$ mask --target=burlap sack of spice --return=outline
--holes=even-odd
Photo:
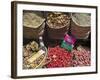
[[[70,24],[70,15],[66,13],[56,12],[50,12],[52,13],[48,13],[47,18],[47,22],[46,20],[47,26],[48,37],[52,39],[63,39],[65,33],[68,32]]]
[[[25,11],[23,14],[23,36],[26,38],[30,39],[34,38],[38,38],[39,35],[42,35],[44,30],[45,24],[44,22],[45,20],[43,16],[43,13],[41,12],[35,12],[29,11]]]
[[[87,13],[76,13],[72,14],[71,18],[72,16],[71,25],[71,33],[78,39],[87,39],[89,35],[90,31],[91,23],[91,15]]]

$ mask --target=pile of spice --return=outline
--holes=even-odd
[[[75,13],[77,14],[72,14],[72,17],[76,24],[77,23],[79,25],[84,27],[92,25],[91,24],[91,15],[90,14],[82,13]]]
[[[56,47],[51,48],[53,47],[49,47],[48,50],[48,58],[51,59],[51,62],[48,64],[47,65],[48,68],[59,67],[68,67],[72,66],[71,62],[72,64],[72,54],[65,50],[65,49],[58,47],[60,46],[54,46]]]
[[[39,66],[42,60],[43,61],[45,56],[44,52],[45,54],[45,52],[39,48],[39,46],[37,42],[34,41],[24,46],[23,51],[23,69],[33,69],[38,67],[36,66]]]
[[[86,49],[81,46],[80,46],[76,48],[78,49],[77,50],[73,50],[72,52],[73,56],[73,61],[72,62],[73,66],[90,66],[91,64],[91,53],[89,49]]]
[[[44,20],[42,12],[24,12],[23,19],[23,24],[25,27],[36,28],[40,27],[40,25],[44,22],[45,18]]]
[[[26,57],[24,58],[31,56],[31,55],[39,50],[39,46],[37,42],[35,41],[33,41],[29,43],[23,47],[23,57]]]
[[[77,47],[77,49],[73,49],[72,52],[69,52],[65,49],[60,47],[60,46],[57,46],[53,47],[49,47],[48,50],[48,58],[52,60],[46,65],[48,69],[49,68],[64,67],[69,67],[84,66],[90,66],[91,64],[91,54],[90,50],[85,48],[81,46]]]
[[[63,14],[65,13],[55,12],[51,12],[53,13],[48,13],[47,20],[47,22],[50,28],[54,28],[57,29],[65,27],[67,24],[68,26],[70,22],[70,18],[69,15]]]

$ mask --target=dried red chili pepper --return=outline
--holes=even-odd
[[[48,64],[47,65],[48,68],[57,67],[68,67],[72,66],[71,62],[72,64],[72,54],[65,50],[66,49],[61,48],[58,46],[55,47],[54,48],[50,47],[48,49],[48,57],[52,59],[52,61]]]

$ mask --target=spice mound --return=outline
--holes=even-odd
[[[43,14],[40,12],[24,12],[23,19],[23,23],[24,21],[23,25],[26,27],[37,28],[43,23],[45,19],[43,18]]]
[[[37,68],[41,66],[41,62],[44,60],[45,54],[44,53],[46,52],[40,49],[39,50],[39,46],[37,42],[34,41],[30,43],[25,46],[24,45],[23,52],[23,69],[32,69]]]
[[[77,14],[72,14],[72,18],[75,23],[83,27],[89,27],[91,24],[91,18],[90,14],[80,13],[75,13]]]
[[[51,29],[52,28],[57,29],[62,28],[68,25],[69,25],[70,21],[70,19],[69,15],[63,13],[57,12],[51,12],[53,13],[48,13],[47,19],[47,23]]]
[[[48,64],[47,65],[48,68],[61,67],[69,67],[73,64],[71,64],[72,60],[72,54],[65,50],[65,49],[59,47],[61,46],[55,46],[57,47],[52,47],[54,48],[50,47],[48,49],[48,58],[52,59],[50,60],[52,61]]]
[[[89,49],[86,49],[81,46],[77,47],[77,50],[73,50],[72,52],[73,56],[73,62],[72,63],[74,67],[77,66],[90,66],[91,64],[91,53]]]

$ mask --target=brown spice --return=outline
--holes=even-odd
[[[47,17],[47,24],[48,24],[50,28],[54,28],[57,29],[62,28],[69,24],[70,23],[70,19],[69,15],[67,15],[63,13],[55,12],[51,12],[53,13],[49,13]]]

